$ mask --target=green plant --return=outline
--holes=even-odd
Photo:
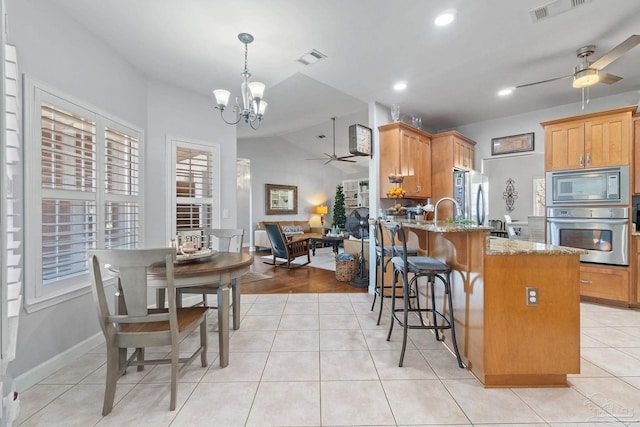
[[[341,229],[345,229],[346,221],[345,198],[342,185],[338,184],[336,188],[336,192],[334,200],[333,212],[332,219],[332,225],[337,227]]]

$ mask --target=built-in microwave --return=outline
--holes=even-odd
[[[546,196],[547,206],[603,205],[629,205],[629,166],[624,166],[604,168],[584,169],[546,172]]]

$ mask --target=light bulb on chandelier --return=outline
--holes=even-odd
[[[226,124],[234,125],[238,123],[242,120],[247,123],[254,129],[258,129],[262,120],[267,104],[263,99],[265,84],[258,82],[249,82],[251,75],[248,70],[248,44],[253,42],[254,38],[251,34],[245,33],[239,33],[238,38],[245,46],[245,63],[243,72],[241,74],[244,80],[241,84],[241,96],[236,98],[236,105],[233,106],[233,110],[236,114],[236,120],[228,121],[224,116],[224,112],[228,104],[231,93],[227,90],[221,89],[217,89],[213,91],[217,104],[216,108],[220,110],[222,119]],[[240,103],[240,97],[242,100],[242,106]]]

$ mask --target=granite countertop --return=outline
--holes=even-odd
[[[433,221],[425,221],[408,220],[404,221],[401,221],[405,227],[419,229],[432,232],[489,232],[495,229],[493,227],[470,225],[452,224],[445,221],[438,221],[438,225],[434,225]]]
[[[486,255],[560,255],[587,254],[586,250],[575,248],[560,246],[549,245],[542,243],[494,237],[487,238]]]

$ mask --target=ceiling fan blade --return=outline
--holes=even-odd
[[[612,84],[622,79],[622,77],[615,75],[607,73],[601,72],[599,72],[599,83]]]
[[[337,159],[341,159],[340,160],[349,158],[358,157],[355,155],[347,155],[343,156],[338,156]]]
[[[515,88],[517,89],[531,86],[539,84],[546,83],[554,81],[572,77],[574,76],[574,74],[570,74],[560,77],[554,78],[526,84],[516,86]]]
[[[617,59],[625,53],[640,43],[640,35],[632,35],[624,41],[600,58],[591,64],[590,63],[590,68],[594,68],[599,70],[605,67]]]
[[[335,159],[336,160],[344,162],[349,162],[353,163],[357,162],[355,160],[351,160],[340,157]]]

